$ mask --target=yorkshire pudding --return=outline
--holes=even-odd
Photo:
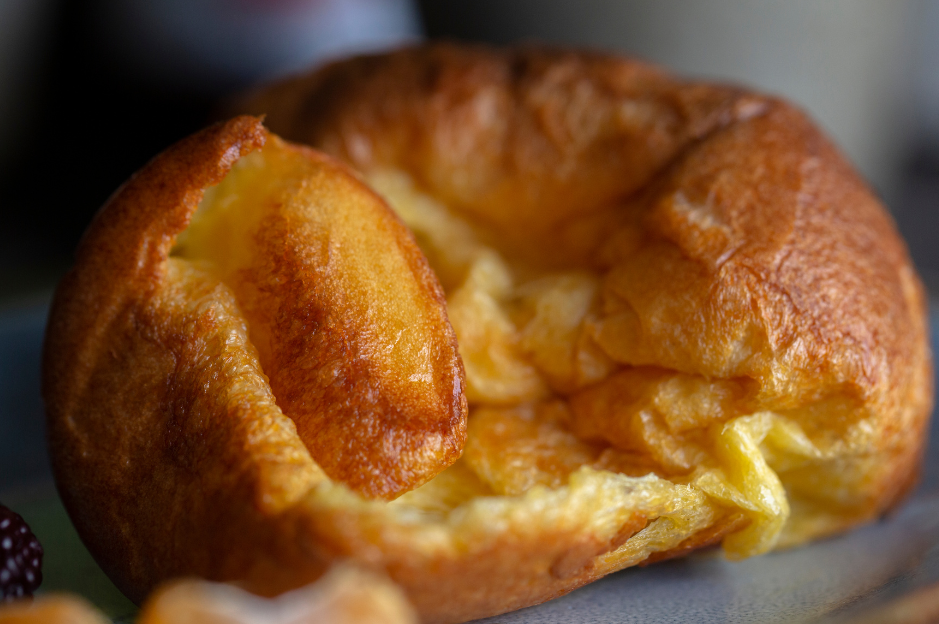
[[[320,149],[349,164],[393,207],[415,238],[349,168],[268,135],[256,119],[241,117],[189,138],[155,159],[110,200],[85,236],[74,268],[56,292],[43,364],[51,450],[61,494],[82,536],[116,584],[137,601],[163,579],[184,575],[239,581],[258,593],[272,594],[305,584],[342,558],[384,572],[401,586],[425,622],[455,622],[504,612],[553,598],[613,571],[720,543],[730,557],[743,557],[825,535],[879,517],[915,483],[933,393],[923,290],[889,216],[844,159],[801,112],[777,99],[722,86],[682,82],[642,63],[597,54],[435,45],[337,63],[267,89],[242,104],[285,138]]]

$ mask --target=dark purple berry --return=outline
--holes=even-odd
[[[38,588],[42,581],[41,567],[43,555],[42,546],[21,517],[0,504],[0,602],[8,602],[26,596],[30,596]]]

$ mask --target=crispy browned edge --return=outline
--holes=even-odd
[[[248,566],[278,573],[270,562],[244,560],[235,545],[246,535],[253,535],[274,554],[277,535],[263,537],[265,515],[255,499],[256,468],[249,467],[247,476],[237,474],[238,448],[226,453],[224,438],[203,440],[204,453],[217,453],[216,490],[200,492],[203,466],[187,452],[197,441],[175,440],[173,428],[183,431],[173,417],[173,406],[159,404],[162,386],[169,386],[172,379],[152,379],[153,361],[130,362],[136,347],[151,342],[147,318],[136,328],[137,317],[164,277],[165,263],[176,235],[185,228],[206,187],[219,183],[239,158],[265,144],[267,133],[257,118],[241,117],[192,135],[163,152],[117,190],[94,219],[77,250],[75,266],[60,283],[53,300],[44,343],[42,388],[45,404],[50,455],[59,493],[80,536],[105,572],[131,598],[140,602],[155,582],[184,572],[193,561],[178,560],[177,545],[189,539],[192,524],[209,523],[201,529],[232,547],[232,553],[218,547],[200,557],[195,544],[193,556],[204,562],[216,556],[214,574],[238,579]],[[324,565],[313,557],[309,564],[315,576]],[[192,480],[192,493],[174,476]],[[217,473],[236,472],[228,484]]]

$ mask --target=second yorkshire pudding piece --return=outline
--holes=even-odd
[[[720,543],[732,558],[799,543],[876,518],[897,502],[915,481],[932,394],[923,291],[889,217],[837,151],[799,111],[776,99],[725,87],[682,82],[638,62],[578,52],[468,48],[443,45],[343,61],[267,90],[248,105],[289,138],[323,149],[355,166],[410,227],[442,286],[445,302],[413,241],[372,192],[335,162],[268,137],[257,121],[241,118],[192,137],[157,158],[116,194],[92,224],[51,311],[43,371],[51,449],[62,496],[89,548],[120,587],[138,601],[162,580],[183,574],[233,580],[267,595],[304,585],[340,559],[382,571],[402,587],[424,621],[456,623],[545,601],[616,570]],[[469,407],[463,444],[463,396]]]

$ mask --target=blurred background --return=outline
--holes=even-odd
[[[643,57],[689,76],[747,84],[788,97],[806,108],[834,137],[890,207],[933,294],[939,293],[939,0],[788,0],[784,3],[759,0],[480,0],[469,2],[429,0],[0,0],[0,439],[0,485],[49,473],[43,451],[14,442],[28,438],[42,445],[42,419],[37,370],[46,305],[55,282],[69,266],[77,241],[96,210],[123,181],[163,148],[209,123],[220,99],[263,81],[296,72],[336,56],[397,46],[427,38],[446,38],[503,44],[534,41],[585,46]]]
[[[69,264],[75,244],[93,214],[122,181],[160,150],[207,123],[219,98],[271,78],[295,72],[338,55],[396,46],[428,37],[503,43],[538,41],[606,49],[646,58],[686,75],[747,84],[788,97],[805,107],[835,138],[891,208],[928,283],[939,287],[939,148],[939,0],[790,0],[774,3],[757,0],[477,0],[470,2],[395,0],[0,0],[0,199],[3,210],[0,232],[0,306],[48,291]]]

